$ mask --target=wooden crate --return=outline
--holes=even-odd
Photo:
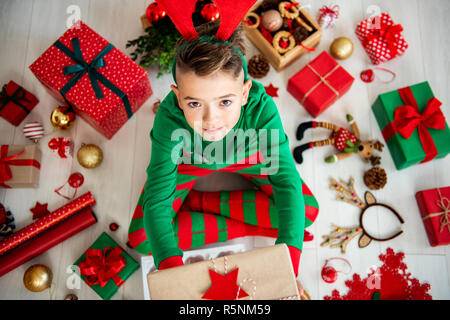
[[[309,51],[300,45],[296,45],[293,49],[282,55],[276,51],[274,47],[264,37],[258,28],[252,28],[244,23],[244,29],[247,37],[258,49],[262,54],[270,63],[276,71],[280,72],[301,56]],[[300,12],[301,17],[312,27],[317,30],[302,42],[305,47],[312,48],[316,47],[320,42],[322,34],[322,30],[315,20],[311,18],[305,10],[301,9]],[[257,10],[262,3],[263,2],[258,2],[249,12],[249,13]]]

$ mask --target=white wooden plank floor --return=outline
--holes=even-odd
[[[450,15],[450,2],[446,0],[335,0],[341,6],[341,16],[335,28],[326,30],[317,51],[304,56],[283,72],[277,73],[273,70],[261,81],[265,86],[271,83],[280,88],[280,97],[275,99],[291,144],[291,149],[300,144],[295,138],[295,131],[299,123],[310,119],[309,115],[286,90],[287,80],[323,50],[327,50],[334,37],[347,36],[354,40],[355,50],[353,56],[341,64],[357,79],[350,92],[324,113],[319,119],[345,125],[345,113],[352,113],[358,121],[363,139],[373,137],[383,140],[370,108],[378,94],[427,80],[430,82],[436,96],[442,101],[444,114],[450,119],[450,52],[450,27],[446,18]],[[105,162],[97,169],[90,171],[83,169],[76,160],[61,160],[48,149],[47,143],[54,135],[43,138],[40,143],[43,154],[40,185],[39,189],[0,190],[0,201],[14,213],[18,229],[32,222],[29,210],[36,202],[49,203],[49,210],[55,210],[66,202],[52,191],[64,183],[72,172],[81,171],[86,180],[80,192],[91,191],[97,200],[95,211],[99,220],[97,224],[75,236],[0,278],[0,299],[49,299],[48,292],[32,293],[25,289],[22,282],[23,273],[31,264],[40,263],[48,265],[54,272],[55,299],[62,299],[69,293],[75,293],[81,299],[100,299],[97,295],[82,282],[79,289],[68,290],[67,283],[71,279],[67,269],[98,236],[103,231],[107,231],[126,249],[128,225],[146,176],[145,172],[150,156],[150,141],[148,135],[153,124],[154,116],[151,109],[153,102],[167,94],[172,80],[169,75],[157,79],[155,70],[149,70],[154,94],[129,122],[109,142],[80,119],[70,131],[60,134],[74,138],[76,149],[83,143],[95,143],[104,150]],[[43,123],[47,131],[52,131],[48,115],[58,104],[48,95],[27,67],[64,32],[75,6],[84,21],[121,50],[130,53],[125,48],[126,41],[143,33],[139,19],[150,1],[143,0],[1,0],[0,5],[0,84],[13,79],[38,96],[40,103],[24,122],[36,120]],[[406,253],[405,259],[414,277],[431,284],[431,293],[435,299],[450,299],[450,246],[430,248],[413,194],[420,190],[450,185],[450,157],[397,172],[387,150],[383,153],[383,166],[388,173],[389,184],[383,190],[375,193],[379,201],[393,205],[405,219],[404,234],[396,239],[386,243],[373,243],[365,249],[359,249],[356,242],[349,244],[346,257],[352,264],[353,270],[364,277],[372,266],[381,265],[377,256],[389,247]],[[355,157],[334,165],[327,165],[322,160],[333,150],[322,148],[306,152],[305,163],[297,168],[318,199],[321,209],[318,219],[311,228],[316,240],[305,244],[300,267],[300,279],[313,299],[321,299],[335,288],[346,293],[344,281],[351,277],[341,275],[335,284],[327,284],[320,279],[320,270],[327,258],[343,256],[338,250],[320,246],[322,235],[329,233],[331,223],[350,226],[358,223],[359,209],[334,200],[335,195],[328,187],[328,177],[355,178],[357,189],[362,195],[365,190],[361,177],[368,167]],[[403,24],[410,47],[404,56],[384,65],[397,73],[397,79],[388,85],[377,82],[366,84],[359,80],[359,73],[372,65],[354,34],[356,23],[370,15],[373,8],[390,12],[395,22]],[[113,299],[143,299],[140,269],[120,289]],[[23,124],[16,129],[0,117],[0,144],[28,144],[22,133]],[[396,229],[391,219],[380,211],[371,221],[371,230],[381,233]],[[315,16],[322,5],[330,3],[323,1],[303,1],[303,5]],[[270,245],[274,240],[255,238],[236,241],[254,241],[256,246]],[[203,182],[197,187],[204,189],[230,184],[216,179],[215,184]],[[317,139],[324,136],[324,132],[308,132],[305,139]],[[109,232],[108,225],[116,221],[121,227],[114,233]],[[257,53],[256,49],[250,44],[248,58]],[[140,261],[140,254],[128,250],[133,257]]]

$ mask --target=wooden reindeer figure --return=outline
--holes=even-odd
[[[357,154],[366,162],[370,161],[372,165],[376,165],[380,164],[381,157],[374,156],[374,152],[377,150],[381,152],[384,146],[380,141],[371,140],[365,141],[361,141],[358,126],[351,115],[347,115],[347,120],[351,127],[351,131],[333,124],[325,122],[320,122],[312,121],[303,123],[298,127],[296,136],[298,140],[302,140],[305,131],[310,128],[323,128],[332,130],[331,136],[325,140],[307,143],[295,148],[293,152],[294,159],[300,164],[303,162],[303,158],[302,154],[305,150],[317,147],[332,145],[340,152],[332,156],[326,157],[325,162],[330,163],[334,163],[340,160],[347,158],[353,154]]]

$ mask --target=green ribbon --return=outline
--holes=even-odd
[[[347,140],[346,143],[348,147],[346,148],[344,148],[344,152],[349,153],[349,152],[358,153],[358,148],[361,143],[361,141],[357,141],[357,143],[355,144],[349,140]]]
[[[109,53],[114,47],[112,44],[108,44],[92,61],[91,63],[87,63],[83,58],[79,40],[77,36],[72,39],[73,51],[72,51],[58,40],[53,45],[78,64],[64,67],[63,71],[65,75],[75,74],[63,87],[60,92],[67,103],[71,105],[67,100],[66,95],[73,86],[86,74],[87,74],[89,78],[96,97],[99,100],[105,97],[104,96],[99,84],[101,83],[116,95],[121,98],[125,107],[128,118],[131,118],[133,114],[129,100],[126,94],[100,73],[97,69],[104,67],[106,64],[103,57]]]
[[[26,101],[27,102],[31,102],[30,100],[26,99],[26,93],[24,89],[23,91],[23,88],[19,86],[12,95],[8,95],[7,91],[6,90],[6,85],[4,85],[1,92],[0,93],[0,111],[1,111],[5,108],[8,103],[12,102],[18,106],[26,112],[27,115],[31,112],[20,102]]]
[[[232,46],[231,42],[218,39],[215,38],[215,36],[203,36],[196,39],[192,40],[180,47],[178,51],[180,52],[185,49],[188,45],[193,45],[199,42],[213,43],[219,43],[223,45],[228,45]],[[234,49],[240,56],[242,60],[244,72],[244,81],[245,83],[248,79],[248,67],[245,58],[242,53],[237,46]],[[172,65],[172,75],[175,82],[176,84],[176,70],[177,54],[175,54]]]

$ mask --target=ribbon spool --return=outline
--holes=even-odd
[[[377,77],[374,70],[372,69],[368,69],[361,72],[360,77],[363,82],[370,83],[374,81]],[[389,83],[393,81],[396,77],[396,73],[388,69],[383,68],[379,67],[376,67],[375,70],[383,71],[391,74],[392,76],[392,78],[391,79],[386,81],[379,78],[378,79],[383,83]]]
[[[81,187],[84,182],[84,178],[82,174],[78,172],[71,174],[68,180],[65,184],[58,188],[54,190],[55,193],[68,200],[72,200],[76,196],[78,188]],[[69,184],[69,186],[75,189],[74,193],[71,198],[60,193],[60,190],[67,184]]]
[[[321,275],[323,280],[328,283],[333,283],[337,280],[338,274],[339,273],[341,272],[345,274],[349,274],[350,273],[352,269],[351,265],[346,259],[342,258],[332,258],[327,260],[326,260],[324,265],[322,268]],[[345,262],[349,267],[349,271],[345,272],[341,271],[342,270],[337,270],[333,267],[332,266],[328,266],[328,263],[333,260],[341,260]]]

